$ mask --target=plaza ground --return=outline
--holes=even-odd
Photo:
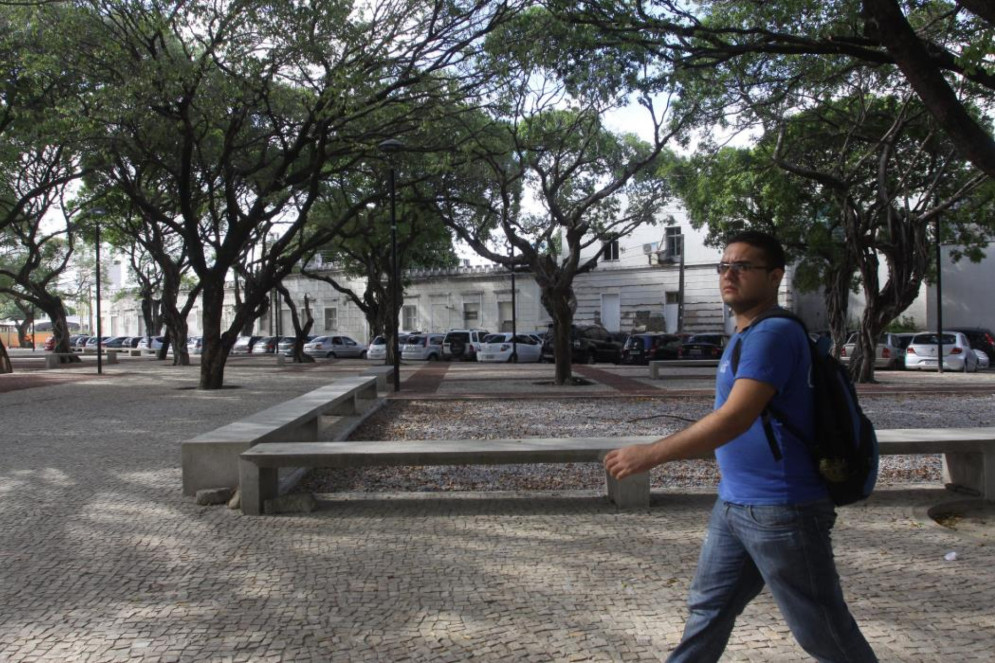
[[[366,368],[363,362],[348,360],[279,368],[271,357],[231,360],[224,390],[196,391],[198,367],[174,367],[145,359],[125,360],[96,376],[92,359],[80,367],[39,371],[34,358],[14,355],[16,374],[0,376],[0,661],[660,661],[678,639],[686,614],[684,603],[713,496],[709,490],[656,491],[649,509],[619,512],[596,491],[467,493],[344,493],[323,497],[321,510],[307,515],[250,518],[223,507],[200,507],[180,493],[179,442]],[[984,541],[940,526],[927,517],[926,508],[959,497],[938,486],[889,486],[862,505],[840,509],[835,538],[839,568],[850,606],[882,661],[990,661],[995,644],[995,549]],[[401,398],[573,398],[658,398],[710,391],[710,378],[691,372],[651,382],[644,367],[577,367],[591,386],[563,389],[550,385],[552,366],[404,365]],[[765,592],[741,616],[724,661],[806,661]],[[995,374],[936,376],[892,373],[868,392],[995,394]]]

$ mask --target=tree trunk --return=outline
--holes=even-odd
[[[25,348],[33,344],[33,338],[30,342],[28,339],[28,331],[31,327],[33,320],[30,318],[25,318],[24,320],[16,325],[19,347]]]
[[[12,367],[7,350],[1,338],[0,341],[0,374],[6,374],[13,373]]]
[[[852,265],[844,265],[836,263],[827,268],[827,286],[824,292],[824,301],[827,313],[827,320],[833,344],[833,356],[839,358],[840,351],[846,340],[850,286],[854,269]]]
[[[292,362],[297,363],[314,363],[314,358],[304,353],[303,348],[305,340],[313,325],[314,321],[308,301],[308,297],[305,293],[305,304],[304,309],[306,316],[306,321],[302,326],[296,305],[286,287],[281,282],[276,288],[290,311],[295,338],[292,353]]]
[[[572,384],[572,334],[573,318],[575,302],[571,288],[565,292],[552,288],[542,288],[542,302],[553,321],[555,368],[554,383],[559,386]]]
[[[209,282],[204,285],[202,296],[203,313],[202,318],[204,335],[203,339],[199,388],[208,390],[223,388],[225,367],[229,352],[234,343],[234,337],[221,331],[224,297],[224,283]]]
[[[72,352],[69,342],[69,333],[65,309],[60,297],[43,292],[34,294],[39,308],[47,314],[52,324],[52,332],[56,340],[53,352],[60,353],[60,363],[76,363],[81,362],[81,358]]]

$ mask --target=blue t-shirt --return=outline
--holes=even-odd
[[[802,327],[792,320],[781,318],[769,318],[736,334],[729,343],[720,361],[716,384],[716,409],[725,403],[736,379],[747,378],[766,383],[777,389],[771,404],[788,419],[791,425],[808,436],[813,435],[813,389],[810,382],[811,359],[808,340]],[[757,419],[747,431],[715,450],[721,474],[719,497],[728,502],[751,505],[797,504],[819,500],[828,494],[805,445],[772,416],[771,421],[782,456],[781,460],[775,459],[761,421]],[[731,361],[735,346],[742,343],[738,367],[734,376]]]

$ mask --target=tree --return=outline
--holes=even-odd
[[[572,284],[576,276],[597,266],[601,246],[655,220],[655,213],[668,194],[664,180],[651,177],[674,130],[664,128],[664,112],[656,108],[656,79],[645,62],[627,49],[599,50],[597,33],[564,23],[543,10],[531,10],[492,36],[484,67],[494,72],[497,88],[492,102],[478,115],[470,115],[463,129],[450,134],[457,144],[457,163],[422,192],[458,237],[485,258],[509,268],[529,266],[541,290],[543,304],[554,321],[557,385],[571,380],[571,331],[575,301]],[[633,135],[612,133],[603,123],[604,113],[624,105],[634,96],[646,111],[653,138],[647,143]],[[510,244],[514,257],[503,249]],[[530,203],[535,212],[523,211]]]
[[[95,43],[74,45],[103,85],[103,96],[94,104],[107,132],[97,140],[110,167],[104,173],[148,220],[179,235],[202,290],[204,343],[199,386],[208,390],[222,387],[226,357],[240,330],[279,283],[310,250],[327,243],[358,210],[348,210],[321,235],[304,232],[325,183],[364,164],[380,141],[412,131],[412,109],[421,109],[453,94],[471,95],[484,79],[460,69],[481,37],[516,10],[512,3],[480,0],[397,0],[359,9],[348,2],[328,2],[310,6],[272,4],[265,12],[250,3],[189,2],[166,14],[153,5],[93,5]],[[225,282],[249,248],[276,234],[242,293],[244,302],[226,330],[221,330]],[[175,195],[165,208],[148,194],[165,190]]]
[[[914,92],[962,156],[990,177],[995,177],[995,141],[991,127],[985,125],[971,108],[990,103],[995,95],[995,63],[994,59],[995,14],[986,0],[938,0],[930,3],[911,0],[797,0],[769,3],[746,0],[688,5],[668,0],[619,3],[608,0],[587,0],[580,4],[563,0],[549,0],[549,4],[567,19],[598,27],[609,41],[644,48],[681,70],[691,71],[717,79],[733,71],[748,72],[753,79],[742,88],[730,87],[730,93],[749,93],[765,86],[773,97],[783,94],[796,80],[783,64],[803,59],[814,69],[828,62],[869,70],[897,68],[905,78],[906,92]],[[728,116],[736,115],[730,106]]]
[[[789,261],[795,263],[793,286],[801,291],[822,290],[835,349],[841,348],[846,338],[849,294],[857,288],[855,256],[843,239],[842,218],[829,198],[808,183],[780,168],[774,162],[774,140],[761,141],[753,148],[722,148],[715,152],[703,152],[666,166],[659,175],[672,181],[694,227],[707,227],[709,232],[706,243],[718,247],[724,246],[727,238],[744,229],[758,229],[776,235],[785,247]]]
[[[419,172],[408,164],[394,164],[400,180],[396,185],[398,201],[396,216],[398,273],[403,277],[398,286],[398,302],[392,302],[390,283],[391,275],[391,222],[385,205],[369,207],[340,228],[336,238],[302,262],[302,276],[326,283],[352,301],[365,317],[372,336],[382,335],[388,338],[386,364],[393,364],[393,352],[391,316],[397,316],[403,301],[404,271],[411,268],[438,267],[452,267],[458,263],[449,231],[431,209],[415,202],[406,179],[418,178]],[[322,199],[315,213],[315,222],[320,225],[322,218],[338,218],[341,214],[336,210],[342,206],[354,208],[354,204],[341,196],[355,197],[354,191],[369,191],[366,197],[381,196],[387,189],[371,174],[364,182],[355,181],[353,185],[335,187],[333,195]],[[314,264],[317,256],[321,258],[321,265],[332,264],[346,279],[337,278],[326,269]],[[348,285],[348,280],[361,279],[364,291],[358,292]],[[420,162],[437,160],[439,155],[424,155]],[[446,133],[444,125],[435,129]]]
[[[45,312],[52,322],[56,344],[55,351],[61,353],[61,361],[79,361],[69,350],[65,308],[57,285],[69,262],[74,246],[74,204],[67,199],[69,185],[85,174],[79,156],[81,128],[77,104],[73,103],[80,82],[50,51],[54,38],[37,19],[35,7],[0,7],[0,67],[4,75],[0,83],[0,291]]]
[[[824,273],[830,274],[827,302],[840,296],[839,285],[851,281],[854,268],[858,271],[865,301],[857,352],[851,359],[851,371],[860,382],[873,381],[876,341],[881,332],[915,300],[929,271],[937,236],[930,236],[934,221],[942,214],[947,237],[955,236],[962,252],[977,257],[994,232],[989,219],[995,201],[990,183],[956,155],[954,147],[917,100],[875,96],[858,86],[847,96],[829,101],[785,119],[780,127],[762,137],[751,155],[761,155],[770,161],[755,164],[748,174],[765,173],[773,164],[795,184],[809,213],[764,216],[778,234],[805,239],[809,244],[805,254],[812,256],[836,245],[843,255],[825,254]],[[764,204],[783,210],[783,199],[768,188],[760,197]],[[723,190],[722,184],[705,179],[700,186]],[[735,195],[745,208],[757,208],[752,202]],[[879,274],[883,259],[887,276],[882,284]],[[834,336],[838,346],[843,342],[836,328]],[[727,173],[733,179],[743,175]]]

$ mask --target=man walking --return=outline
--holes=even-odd
[[[792,427],[809,436],[813,434],[813,391],[808,378],[812,360],[803,327],[786,318],[766,318],[752,328],[751,321],[777,305],[777,293],[786,268],[783,248],[774,237],[749,230],[730,238],[718,267],[721,297],[736,315],[737,332],[727,346],[717,372],[715,410],[685,430],[650,444],[627,447],[610,452],[604,459],[605,469],[618,480],[669,461],[697,457],[714,449],[721,473],[718,501],[713,509],[688,600],[690,614],[680,643],[668,661],[701,663],[720,659],[739,613],[767,585],[799,644],[819,662],[868,662],[877,660],[845,604],[833,557],[831,531],[836,518],[833,504],[804,443],[773,418],[774,442],[769,441],[759,416],[769,403],[791,418]],[[736,345],[741,345],[738,366],[734,371],[730,360]]]

